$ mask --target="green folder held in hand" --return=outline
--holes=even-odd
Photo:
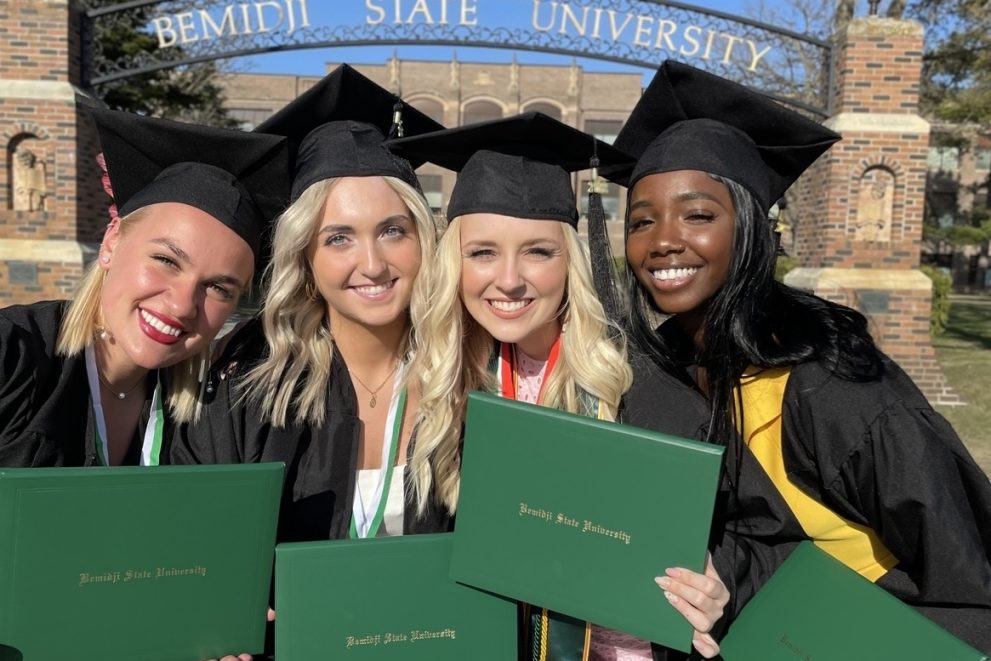
[[[909,606],[836,560],[810,542],[802,542],[745,607],[721,643],[722,658],[726,661],[805,661],[849,661],[855,659],[889,659],[901,661],[985,661],[988,657],[964,643]]]
[[[282,463],[248,465],[0,469],[0,659],[48,660],[85,659],[104,661],[199,661],[227,654],[262,651],[283,471]]]
[[[692,627],[668,602],[653,579],[672,566],[703,570],[723,448],[474,392],[468,403],[455,541],[451,566],[452,579],[685,651],[691,649]]]
[[[457,583],[448,578],[452,533],[282,544],[276,548],[276,658],[280,661],[309,661],[313,659],[415,661],[504,661],[517,658],[517,603]]]

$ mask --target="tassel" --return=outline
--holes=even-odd
[[[617,322],[621,321],[621,308],[617,291],[617,276],[609,239],[604,210],[600,194],[594,190],[598,177],[597,173],[598,161],[597,154],[590,161],[592,172],[588,190],[588,239],[594,287],[607,316]]]
[[[388,137],[389,139],[400,138],[404,137],[404,130],[402,116],[403,105],[401,100],[397,99],[393,107],[393,115],[392,124],[390,128]]]

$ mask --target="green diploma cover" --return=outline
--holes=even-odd
[[[281,544],[276,548],[276,658],[280,661],[308,661],[312,659],[360,660],[503,661],[517,658],[517,603],[457,583],[448,578],[453,533]]]
[[[802,542],[744,608],[721,643],[722,658],[726,661],[792,661],[810,659],[817,661],[847,661],[855,659],[897,659],[901,661],[986,661],[986,656],[962,642],[909,606],[836,560],[810,542]]]
[[[667,601],[653,578],[664,575],[665,568],[679,566],[702,572],[719,474],[722,448],[479,393],[470,394],[466,422],[461,485],[451,569],[452,579],[685,651],[691,649],[692,627]]]
[[[0,658],[25,660],[90,659],[104,661],[199,661],[225,654],[262,651],[283,469],[282,463],[257,465],[0,469]]]

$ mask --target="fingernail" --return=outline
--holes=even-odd
[[[662,589],[666,589],[670,587],[671,583],[671,579],[667,577],[656,577],[655,581]]]
[[[664,595],[668,600],[671,604],[677,603],[678,597],[672,593],[668,591],[664,590]]]
[[[682,572],[681,568],[669,568],[664,571],[668,575],[676,578],[680,577]]]

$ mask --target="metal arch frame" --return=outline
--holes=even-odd
[[[531,44],[521,40],[478,39],[470,33],[484,30],[454,26],[452,34],[460,28],[466,34],[459,39],[452,36],[444,38],[421,38],[384,35],[370,38],[344,38],[307,42],[280,43],[227,50],[222,49],[174,60],[160,60],[135,68],[125,68],[86,78],[83,85],[90,87],[165,69],[223,59],[307,49],[362,46],[404,45],[493,48],[554,54],[612,62],[647,69],[655,68],[660,61],[649,60],[570,47],[560,39],[554,40],[562,44]],[[826,80],[818,95],[824,102],[818,106],[797,99],[755,88],[768,97],[795,108],[822,117],[830,114],[834,82],[832,46],[829,42],[750,19],[715,10],[710,10],[675,1],[653,0],[624,0],[630,2],[661,6],[750,28],[809,46],[820,50],[822,66],[826,69]],[[101,17],[165,3],[160,0],[132,0],[105,7],[90,9],[85,12],[84,34],[90,35],[94,21]],[[491,33],[499,33],[506,37],[512,37],[521,30],[502,27],[486,29]],[[84,73],[92,74],[92,51],[84,53]],[[571,40],[572,45],[590,41],[584,38]],[[85,39],[83,43],[91,43],[91,39]]]

